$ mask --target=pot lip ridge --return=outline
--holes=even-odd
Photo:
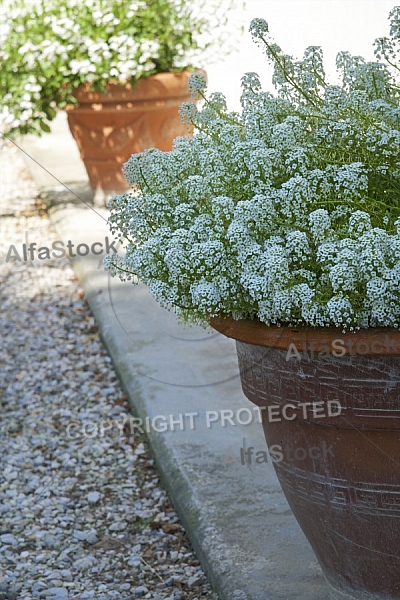
[[[393,328],[372,328],[362,329],[352,332],[344,332],[340,327],[314,327],[306,325],[291,326],[287,325],[268,325],[257,320],[245,319],[236,320],[229,316],[216,316],[209,319],[210,326],[227,337],[243,343],[289,351],[295,349],[299,351],[326,354],[342,357],[346,354],[364,356],[400,356],[400,330]]]
[[[129,82],[125,83],[110,82],[106,84],[106,91],[102,92],[93,90],[90,82],[83,83],[78,86],[73,93],[74,97],[80,102],[79,107],[72,104],[66,105],[65,109],[67,112],[75,110],[84,105],[88,105],[96,103],[107,103],[115,101],[136,102],[142,102],[147,99],[155,101],[161,98],[179,98],[181,102],[189,100],[191,98],[188,86],[188,82],[190,75],[195,72],[202,72],[207,81],[207,75],[205,69],[199,69],[192,71],[186,70],[157,73],[147,77],[142,77],[138,79],[136,85],[132,87]]]

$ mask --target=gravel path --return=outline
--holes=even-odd
[[[140,598],[159,600],[217,600],[208,584],[159,478],[144,438],[133,437],[123,422],[129,415],[126,401],[83,294],[67,259],[26,262],[6,259],[11,243],[21,253],[22,243],[35,241],[44,247],[57,237],[37,196],[37,189],[27,173],[19,151],[8,143],[0,146],[0,336],[0,600],[43,598],[54,600],[78,599],[125,600]],[[119,424],[102,433],[98,425],[104,419]],[[86,437],[81,434],[73,422],[86,423]]]

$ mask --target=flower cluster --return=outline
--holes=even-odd
[[[49,123],[55,116],[57,107],[63,108],[69,103],[77,103],[72,93],[82,83],[90,82],[94,90],[103,90],[106,83],[110,82],[135,84],[138,79],[158,73],[197,68],[217,53],[211,51],[217,46],[220,57],[229,31],[228,18],[236,3],[225,0],[206,0],[201,9],[191,0],[52,0],[33,2],[29,0],[0,0],[0,9],[8,18],[0,27],[2,43],[0,49],[0,87],[2,91],[0,102],[0,122],[10,135],[50,131]]]
[[[125,257],[109,256],[105,262],[112,275],[143,280],[163,307],[172,308],[187,322],[206,323],[210,317],[223,314],[260,320],[268,324],[304,324],[352,329],[380,326],[400,327],[400,89],[392,70],[399,52],[399,30],[400,6],[391,11],[391,39],[376,42],[380,57],[391,61],[366,63],[362,58],[339,53],[338,66],[342,75],[341,85],[330,85],[325,79],[321,48],[307,48],[303,61],[293,61],[269,38],[268,25],[261,19],[253,20],[250,30],[275,66],[276,96],[263,91],[256,73],[247,73],[242,80],[241,113],[228,113],[222,94],[205,95],[205,84],[200,75],[192,76],[191,89],[194,97],[204,97],[202,110],[189,102],[181,106],[182,119],[198,131],[193,138],[176,138],[173,150],[166,153],[153,149],[131,157],[124,167],[125,176],[135,189],[112,199],[109,225],[126,243]]]

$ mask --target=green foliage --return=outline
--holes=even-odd
[[[190,70],[197,66],[213,43],[220,45],[227,22],[227,0],[208,0],[208,13],[197,7],[195,2],[188,0],[42,0],[33,3],[28,0],[11,0],[11,2],[0,2],[0,11],[5,21],[1,24],[2,42],[0,50],[0,122],[9,134],[39,133],[49,130],[49,124],[55,117],[57,108],[64,108],[67,103],[77,103],[71,93],[82,83],[91,82],[93,89],[102,91],[107,82],[134,83],[140,78],[163,72]],[[226,13],[221,21],[221,11]]]

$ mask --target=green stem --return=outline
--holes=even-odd
[[[268,49],[274,60],[282,70],[288,83],[297,90],[300,95],[302,96],[315,107],[317,108],[318,104],[313,101],[312,97],[305,92],[296,82],[294,78],[291,77],[286,68],[284,62],[280,59],[279,55],[275,52],[267,41],[262,35],[260,38],[264,43]],[[319,98],[320,102],[322,100]]]
[[[137,274],[121,267],[116,265],[113,265],[114,268],[118,271],[119,271],[123,272],[128,273],[134,276],[137,276]]]
[[[211,107],[218,115],[221,118],[226,121],[243,129],[243,125],[239,122],[234,119],[233,119],[226,114],[222,112],[214,106],[202,92],[199,92],[199,94],[203,99],[207,105]]]

